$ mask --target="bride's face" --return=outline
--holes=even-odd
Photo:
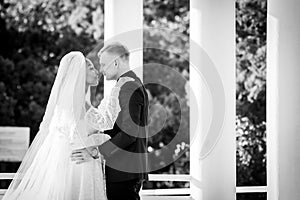
[[[98,85],[99,79],[99,74],[97,70],[95,68],[93,64],[90,60],[86,58],[86,84],[90,86],[94,86]]]

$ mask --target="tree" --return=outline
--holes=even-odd
[[[266,32],[267,0],[238,0],[236,3],[236,41],[237,45],[236,50],[236,75],[237,79],[236,94],[236,110],[237,152],[236,156],[237,160],[237,185],[266,185]]]
[[[0,21],[1,29],[0,37],[1,43],[0,52],[1,74],[6,74],[0,79],[1,89],[6,92],[1,94],[2,98],[13,102],[10,111],[4,110],[8,106],[0,105],[3,110],[0,116],[7,116],[10,112],[13,117],[9,124],[6,120],[1,121],[2,125],[30,126],[31,130],[31,138],[33,138],[38,129],[39,122],[41,121],[50,91],[57,69],[60,60],[63,55],[72,50],[79,50],[86,54],[91,50],[96,43],[96,39],[103,35],[102,32],[96,33],[96,29],[94,23],[97,23],[103,19],[102,11],[98,11],[103,7],[103,2],[95,1],[57,1],[49,1],[45,3],[44,1],[35,0],[30,2],[24,1],[17,1],[1,2],[1,17]],[[100,12],[101,17],[97,16]]]

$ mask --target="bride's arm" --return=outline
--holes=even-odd
[[[102,131],[112,129],[119,113],[121,109],[120,110],[119,101],[119,95],[120,87],[115,86],[112,90],[110,95],[105,97],[102,99],[97,109],[92,106],[88,109],[86,113],[85,118],[88,124],[95,129],[98,130]]]
[[[110,95],[106,97],[103,98],[97,109],[92,106],[89,108],[85,116],[85,118],[90,126],[97,130],[103,131],[106,130],[113,129],[114,124],[116,120],[121,109],[119,103],[119,95],[120,89],[125,83],[129,81],[135,80],[129,77],[123,77],[121,78],[120,78],[116,85],[112,90]]]

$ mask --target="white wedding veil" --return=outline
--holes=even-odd
[[[84,55],[80,52],[74,51],[67,54],[61,59],[58,70],[48,101],[45,113],[38,132],[26,154],[19,168],[6,193],[3,200],[10,199],[17,199],[25,193],[27,192],[24,191],[31,187],[33,179],[37,180],[46,175],[38,171],[44,168],[48,168],[51,166],[46,166],[47,162],[52,163],[47,156],[52,149],[59,148],[59,142],[54,142],[54,144],[48,146],[44,143],[51,143],[52,138],[59,137],[65,137],[66,141],[73,137],[75,132],[79,131],[78,123],[80,119],[84,118],[85,112],[85,97],[86,61]],[[59,182],[61,180],[55,180]]]

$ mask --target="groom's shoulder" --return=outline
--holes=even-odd
[[[121,90],[132,90],[132,91],[136,90],[142,86],[142,85],[138,80],[134,79],[132,80],[131,80],[125,83],[121,88]]]
[[[143,98],[142,85],[139,81],[135,79],[135,80],[130,81],[126,82],[121,88],[119,97],[122,102],[122,99],[131,99],[138,102],[139,98],[142,101]]]

